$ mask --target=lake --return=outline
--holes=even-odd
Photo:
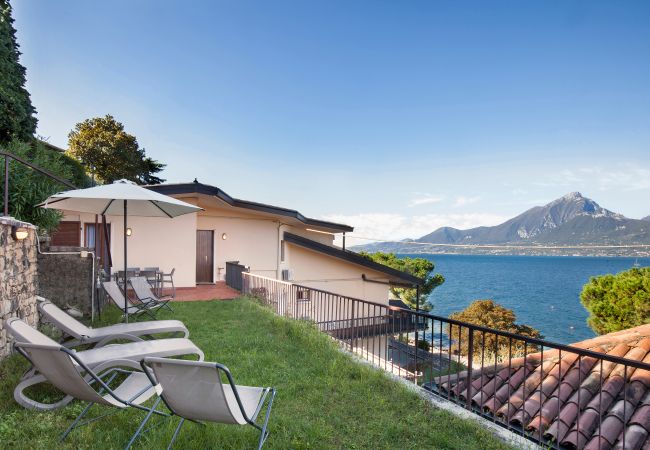
[[[504,256],[478,255],[420,255],[400,255],[431,259],[436,264],[436,271],[444,275],[446,282],[431,293],[430,300],[434,305],[433,314],[445,316],[464,309],[473,301],[479,299],[491,299],[515,312],[519,323],[527,324],[539,329],[547,340],[565,344],[574,343],[596,335],[586,324],[588,314],[580,302],[579,295],[584,284],[593,276],[623,271],[633,267],[636,258],[606,257]],[[650,258],[639,258],[638,262],[643,266],[650,266]]]

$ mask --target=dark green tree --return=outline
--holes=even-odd
[[[0,131],[0,145],[6,145],[14,139],[25,141],[31,140],[35,133],[37,122],[35,115],[35,109],[32,104],[29,93],[25,88],[26,76],[26,69],[20,64],[19,59],[20,54],[16,40],[16,31],[13,26],[12,9],[10,3],[6,0],[0,0]]]
[[[136,138],[124,130],[123,124],[115,120],[113,116],[107,115],[103,117],[91,118],[77,124],[69,134],[69,144],[68,154],[85,165],[89,173],[91,173],[101,182],[110,183],[120,179],[127,179],[140,184],[156,184],[165,181],[155,175],[164,169],[165,165],[147,156],[144,149],[140,148]]]
[[[360,252],[361,255],[373,261],[410,274],[424,280],[424,284],[420,286],[420,310],[429,311],[434,307],[428,300],[422,300],[427,298],[435,288],[444,283],[444,277],[440,274],[432,274],[435,268],[434,262],[423,258],[398,257],[393,253],[375,252],[375,253]],[[391,292],[412,308],[416,308],[416,289],[412,288],[407,288],[391,287]]]
[[[584,286],[580,296],[582,303],[589,313],[588,324],[597,334],[604,334],[650,323],[650,267],[634,268],[614,275],[610,274],[591,278]]]
[[[516,323],[516,316],[513,311],[498,304],[491,300],[476,300],[468,306],[465,310],[451,314],[449,317],[456,320],[534,338],[542,338],[541,333],[533,327]],[[482,360],[482,356],[485,361],[503,360],[511,356],[522,356],[525,348],[529,354],[539,349],[534,345],[526,345],[524,341],[513,339],[512,342],[508,339],[489,332],[484,333],[475,331],[473,337],[473,347],[472,351],[475,360]],[[467,357],[469,350],[469,331],[467,327],[448,324],[445,329],[452,340],[452,351]]]

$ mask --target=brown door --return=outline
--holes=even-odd
[[[81,225],[79,221],[66,221],[64,222],[60,222],[58,227],[51,237],[51,246],[66,246],[79,247],[81,243]]]
[[[214,263],[214,255],[213,251],[214,247],[214,232],[211,230],[197,230],[196,247],[196,283],[213,283]]]

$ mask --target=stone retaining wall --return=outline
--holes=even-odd
[[[0,360],[10,354],[11,350],[8,333],[4,328],[4,321],[11,317],[19,317],[32,326],[36,326],[39,320],[38,315],[36,296],[38,291],[37,254],[36,230],[34,226],[5,217],[0,217]],[[12,226],[18,226],[27,227],[29,234],[25,240],[17,240],[12,237]]]
[[[89,253],[84,253],[84,257],[79,253],[84,252],[92,250],[76,247],[51,247],[42,249],[43,253],[38,255],[39,295],[51,301],[61,308],[73,307],[81,311],[85,315],[90,315],[93,284],[93,255]],[[58,254],[48,254],[48,252],[58,252]]]

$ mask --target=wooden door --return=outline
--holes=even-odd
[[[213,283],[214,263],[214,232],[211,230],[197,230],[196,247],[196,283]]]

